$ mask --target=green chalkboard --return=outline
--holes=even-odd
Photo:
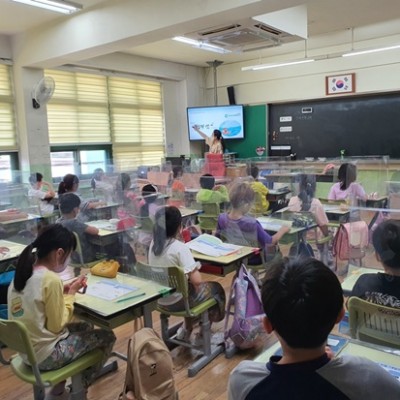
[[[225,140],[225,145],[229,152],[237,152],[239,158],[248,158],[257,156],[255,150],[258,145],[267,148],[267,105],[258,105],[256,106],[244,106],[244,120],[245,138],[242,140]]]
[[[395,158],[400,158],[400,92],[375,95],[353,96],[273,105],[269,105],[269,144],[291,144],[293,153],[297,153],[297,158],[302,159],[306,157],[339,157],[341,148],[345,150],[345,156],[388,155]]]

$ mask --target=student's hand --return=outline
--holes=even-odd
[[[332,350],[329,346],[325,346],[325,352],[329,359],[333,359],[335,356],[334,352]]]
[[[291,231],[289,230],[292,228],[288,227],[290,226],[284,225],[279,229],[278,234],[279,232],[282,236],[283,235],[287,233]]]
[[[212,190],[217,191],[221,188],[222,185],[215,185]]]
[[[69,294],[74,294],[80,290],[81,289],[86,287],[87,285],[87,277],[83,275],[73,281],[68,284],[64,286],[64,293]],[[66,290],[67,287],[67,292]]]

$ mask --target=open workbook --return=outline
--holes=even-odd
[[[215,257],[225,256],[236,252],[240,250],[242,246],[226,243],[222,242],[222,240],[214,236],[207,234],[202,234],[195,239],[187,243],[190,249],[198,252],[203,254]]]

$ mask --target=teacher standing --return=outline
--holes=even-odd
[[[220,130],[215,129],[213,132],[212,136],[208,136],[203,132],[201,131],[197,125],[194,125],[193,128],[201,137],[205,139],[206,143],[209,147],[209,153],[216,154],[223,154],[224,152],[224,144],[222,134]]]

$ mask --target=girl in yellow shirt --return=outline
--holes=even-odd
[[[73,314],[75,293],[86,285],[86,278],[82,276],[65,285],[57,274],[63,271],[67,266],[72,252],[76,246],[75,236],[60,224],[47,226],[32,243],[24,249],[18,260],[14,279],[9,288],[8,295],[8,314],[10,319],[18,320],[24,323],[28,330],[39,365],[40,370],[46,371],[60,368],[96,348],[104,349],[104,363],[107,359],[115,341],[115,337],[112,331],[101,329],[94,329],[88,324],[84,322],[70,324]],[[44,400],[68,399],[64,381],[54,386],[46,396]],[[84,376],[85,383],[88,384],[96,371],[92,371]],[[21,355],[27,363],[27,358]],[[36,254],[32,253],[36,248]],[[99,364],[97,371],[101,368]]]

